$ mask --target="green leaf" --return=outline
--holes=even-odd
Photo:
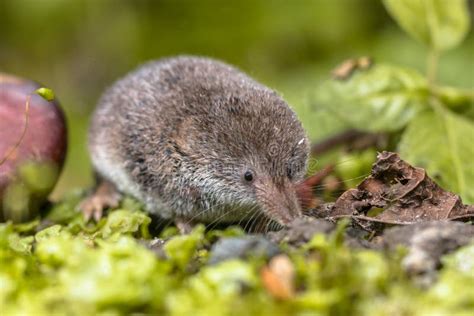
[[[376,65],[365,71],[359,71],[346,80],[330,80],[326,82],[317,89],[313,106],[315,111],[322,107],[332,112],[350,127],[362,130],[377,131],[395,131],[405,127],[416,114],[428,107],[428,85],[426,79],[415,70],[380,64]]]
[[[461,196],[464,203],[474,203],[474,147],[473,143],[474,137],[474,124],[468,120],[443,108],[439,108],[436,112],[427,112],[417,117],[412,121],[403,135],[399,146],[399,150],[402,157],[411,163],[416,166],[425,168],[430,176],[434,178],[443,187]]]
[[[466,0],[384,0],[384,5],[391,15],[406,32],[419,41],[437,50],[444,50],[452,48],[459,44],[464,38],[468,32],[470,23],[467,2]]]
[[[43,98],[48,101],[50,101],[54,100],[55,96],[53,91],[50,89],[43,87],[42,87],[38,89],[34,92]]]

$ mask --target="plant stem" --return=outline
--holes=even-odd
[[[474,90],[465,89],[446,86],[431,86],[431,91],[432,95],[439,99],[443,104],[449,108],[453,109],[460,108],[464,107],[469,104],[474,103]]]
[[[431,48],[429,52],[427,62],[427,73],[428,83],[432,86],[435,84],[437,72],[439,57],[439,52],[435,49]]]

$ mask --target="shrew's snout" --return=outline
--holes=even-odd
[[[287,225],[294,219],[302,215],[301,208],[296,193],[296,189],[293,183],[292,184],[289,180],[276,184],[272,180],[261,182],[257,191],[257,200],[268,217],[283,225]]]

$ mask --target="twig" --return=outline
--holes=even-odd
[[[334,171],[334,165],[328,165],[324,167],[324,168],[317,172],[313,175],[309,177],[304,180],[304,184],[312,188],[320,184],[324,179],[325,178]]]
[[[337,147],[342,145],[346,145],[352,150],[359,150],[375,146],[379,147],[381,143],[382,144],[386,142],[387,136],[386,134],[378,133],[372,133],[364,132],[354,129],[350,129],[330,137],[320,142],[313,145],[311,149],[311,154],[316,156],[320,155]]]

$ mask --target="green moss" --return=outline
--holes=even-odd
[[[150,237],[147,231],[150,218],[136,209],[131,211],[124,209],[113,211],[97,225],[83,223],[80,214],[70,210],[68,223],[58,215],[58,209],[72,207],[71,202],[54,206],[48,216],[59,220],[57,224],[44,229],[39,228],[39,221],[20,225],[0,224],[0,304],[3,315],[42,315],[61,314],[76,315],[95,314],[122,315],[134,312],[141,313],[179,315],[306,315],[338,315],[342,314],[387,315],[442,315],[446,314],[467,315],[474,309],[474,245],[467,246],[443,258],[443,267],[436,282],[428,289],[419,289],[404,274],[400,265],[402,256],[397,253],[386,253],[369,250],[348,249],[343,242],[344,224],[331,236],[317,235],[307,244],[299,248],[282,247],[293,263],[296,274],[295,282],[296,296],[284,301],[273,298],[262,283],[260,271],[265,262],[256,259],[244,260],[233,259],[214,265],[207,265],[209,246],[219,238],[243,235],[241,229],[215,230],[205,232],[203,226],[196,227],[192,233],[186,236],[177,235],[175,231],[169,230],[162,235],[167,240],[163,247],[164,255],[158,256],[144,245]]]

